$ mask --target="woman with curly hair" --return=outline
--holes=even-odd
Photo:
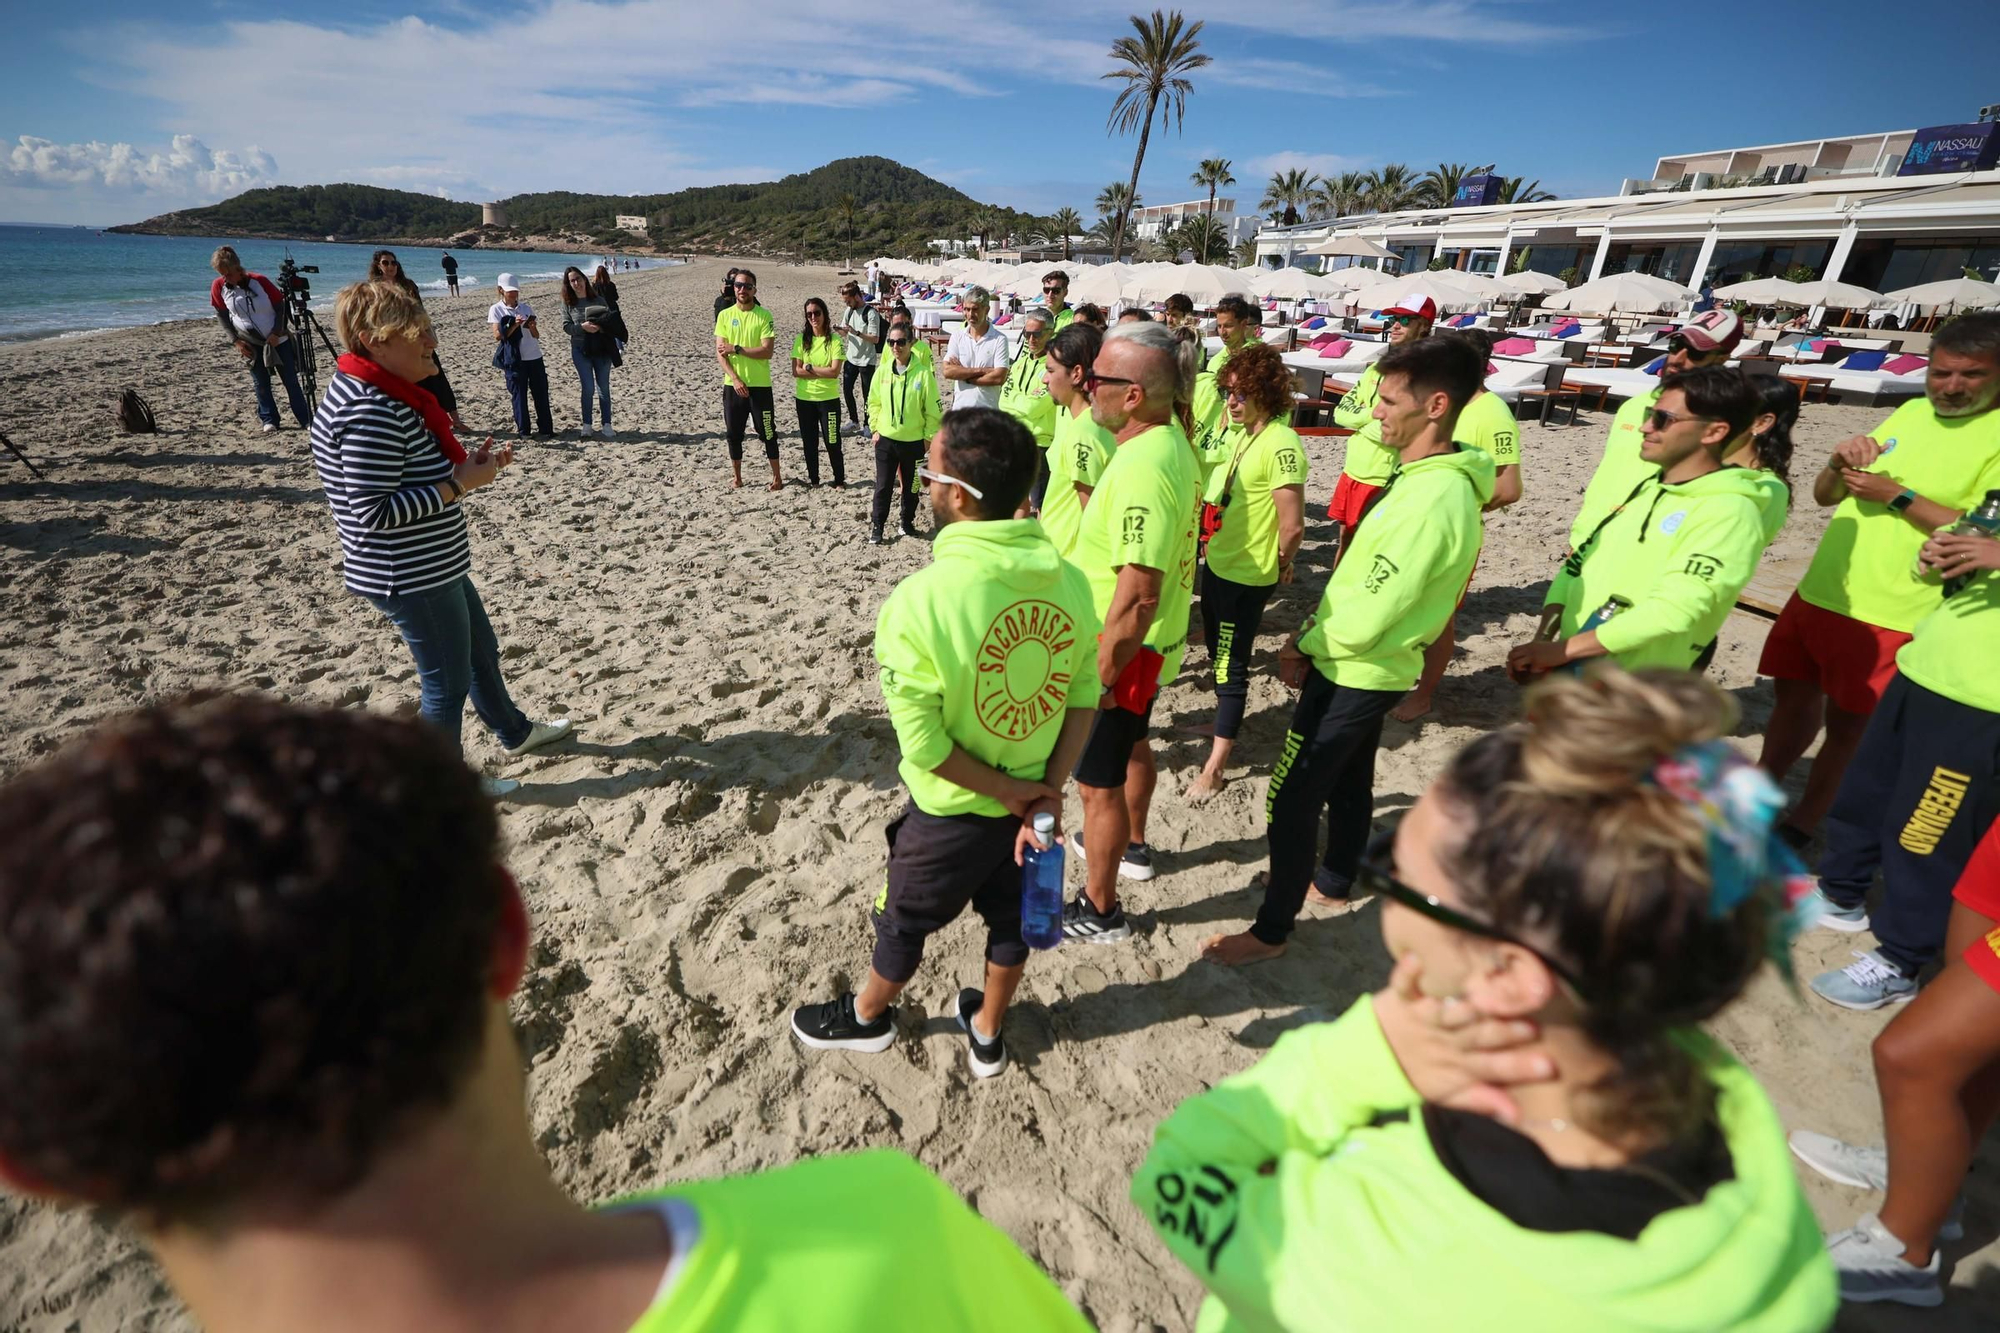
[[[1200,803],[1219,793],[1247,703],[1247,670],[1265,606],[1276,584],[1292,582],[1293,563],[1304,536],[1304,488],[1309,465],[1301,439],[1288,422],[1294,393],[1292,373],[1274,348],[1253,342],[1234,354],[1216,378],[1231,424],[1224,437],[1204,495],[1203,530],[1208,536],[1200,590],[1204,640],[1215,677],[1216,717],[1211,753],[1185,795],[1191,802]]]
[[[1700,1029],[1741,995],[1767,960],[1784,967],[1811,883],[1774,829],[1784,796],[1728,743],[1737,711],[1723,691],[1682,671],[1605,672],[1588,680],[1552,679],[1527,695],[1525,719],[1473,741],[1363,859],[1358,883],[1381,899],[1381,936],[1396,961],[1387,985],[1335,1020],[1287,1032],[1255,1067],[1185,1101],[1160,1127],[1130,1193],[1163,1242],[1209,1290],[1202,1329],[1472,1328],[1800,1333],[1828,1328],[1838,1305],[1834,1273],[1792,1169],[1776,1112],[1749,1072]]]

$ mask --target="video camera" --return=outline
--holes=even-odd
[[[310,283],[302,274],[316,274],[320,271],[317,265],[298,265],[287,252],[280,264],[278,287],[287,298],[303,304],[310,298]]]

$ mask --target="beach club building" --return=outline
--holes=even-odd
[[[1319,264],[1305,252],[1337,236],[1363,237],[1398,254],[1405,272],[1423,270],[1440,257],[1451,267],[1486,273],[1510,271],[1525,250],[1529,269],[1582,281],[1624,271],[1642,271],[1690,286],[1781,275],[1796,265],[1812,270],[1814,276],[1883,291],[1959,276],[1969,267],[1990,282],[2000,270],[2000,123],[1984,123],[1677,155],[1660,158],[1651,177],[1625,180],[1620,195],[1525,204],[1468,203],[1264,227],[1256,236],[1258,261],[1268,265]],[[1356,261],[1330,258],[1329,267]]]

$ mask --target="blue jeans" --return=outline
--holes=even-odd
[[[532,394],[537,432],[545,437],[554,433],[549,398],[549,385],[545,358],[538,357],[532,360],[519,361],[506,372],[506,381],[512,404],[513,415],[518,433],[529,434],[529,401]]]
[[[417,666],[421,690],[420,715],[461,747],[462,714],[468,695],[480,718],[507,748],[519,744],[528,737],[533,723],[513,704],[501,675],[498,642],[470,576],[462,576],[446,585],[416,593],[369,597],[370,601],[392,621],[408,645]]]
[[[299,426],[304,428],[309,426],[309,410],[298,375],[298,360],[294,339],[289,338],[278,345],[279,370],[293,414]],[[263,349],[253,347],[253,354],[248,363],[256,394],[258,418],[266,425],[279,425],[280,419],[272,388],[270,369],[264,364]]]
[[[612,364],[610,355],[588,356],[572,347],[572,360],[581,382],[581,424],[587,428],[591,422],[594,379],[597,396],[601,398],[601,423],[608,430],[612,425],[610,379]]]

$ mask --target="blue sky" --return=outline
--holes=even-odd
[[[541,189],[638,193],[774,177],[867,152],[912,164],[984,201],[1040,212],[1071,204],[1085,215],[1102,185],[1127,178],[1134,141],[1107,136],[1109,44],[1129,29],[1127,0],[923,0],[919,3],[828,3],[824,0],[544,0],[426,4],[275,0],[90,0],[66,6],[12,2],[0,65],[0,220],[112,223],[207,202],[262,184],[360,181],[473,200]],[[1272,169],[1365,169],[1386,161],[1495,163],[1566,197],[1608,193],[1667,153],[1964,121],[1999,97],[1992,0],[1609,5],[1524,0],[1241,0],[1186,5],[1216,63],[1197,73],[1183,132],[1153,132],[1140,190],[1152,204],[1197,197],[1186,176],[1202,157],[1231,158],[1244,207],[1253,208]]]

